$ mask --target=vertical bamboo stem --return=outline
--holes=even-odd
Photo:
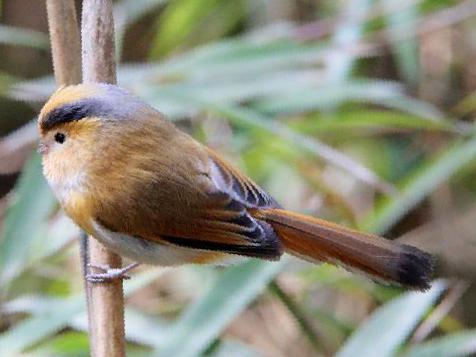
[[[56,81],[58,85],[78,84],[81,80],[80,40],[79,28],[77,20],[74,0],[67,0],[63,1],[53,0],[46,0],[50,38],[52,51],[54,72]]]
[[[81,80],[81,59],[80,55],[81,51],[79,24],[78,24],[74,0],[67,0],[63,1],[57,0],[46,0],[47,13],[53,62],[54,73],[56,81],[59,86],[65,85],[78,84]],[[80,240],[82,267],[83,276],[85,277],[87,273],[87,264],[89,259],[88,248],[88,238],[86,233],[82,232],[80,236]],[[90,321],[89,306],[89,298],[86,294],[88,309],[88,321]],[[86,293],[87,294],[86,281],[85,283]]]
[[[116,83],[113,16],[111,0],[84,0],[82,14],[82,48],[83,82],[105,82]],[[122,281],[118,279],[107,283],[87,283],[87,292],[89,300],[89,310],[91,351],[92,357],[102,357],[111,356],[118,357],[125,356],[124,327],[124,301]],[[90,260],[96,264],[103,264],[113,267],[121,267],[121,257],[108,250],[95,239],[90,239]]]
[[[91,355],[95,357],[112,356],[125,356],[124,335],[124,304],[121,280],[105,284],[87,284],[88,311],[91,341]],[[115,73],[112,1],[93,1],[85,0],[83,4],[83,24],[82,28],[83,40],[82,44],[83,76],[85,82],[104,82],[115,83],[116,79]],[[58,85],[78,84],[81,80],[81,47],[78,23],[76,16],[74,0],[46,0],[55,76]],[[108,251],[93,238],[90,242],[90,259],[97,264],[106,264],[112,267],[121,267],[121,257]]]

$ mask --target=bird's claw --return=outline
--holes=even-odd
[[[135,263],[123,268],[112,268],[106,265],[96,264],[88,264],[88,267],[102,271],[101,273],[91,273],[87,274],[85,278],[88,282],[95,283],[113,282],[113,281],[130,279],[130,277],[127,273],[138,265],[138,263]]]

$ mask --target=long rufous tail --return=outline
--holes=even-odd
[[[394,284],[413,289],[424,290],[429,289],[433,266],[433,256],[412,246],[400,244],[374,235],[359,232],[319,219],[279,209],[264,209],[254,212],[254,216],[271,224],[281,241],[286,252],[300,258],[313,262],[327,262],[339,265],[349,270],[360,272],[379,282]]]

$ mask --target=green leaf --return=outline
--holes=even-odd
[[[242,12],[242,2],[238,0],[233,1],[215,0],[175,0],[168,5],[163,13],[158,20],[160,27],[152,48],[151,54],[153,58],[158,58],[163,55],[168,53],[178,47],[188,43],[192,43],[203,42],[220,36],[227,33],[240,21]]]
[[[25,319],[16,325],[0,335],[0,351],[7,351],[12,355],[16,355],[20,352],[40,341],[46,337],[55,333],[63,328],[73,316],[86,307],[82,296],[76,296],[62,301],[56,301],[54,309],[48,309],[48,311],[41,313]]]
[[[174,57],[156,67],[156,75],[168,75],[176,78],[177,76],[206,77],[215,80],[217,76],[232,75],[257,74],[267,72],[304,65],[308,66],[324,58],[325,54],[325,47],[319,44],[304,44],[289,40],[266,42],[257,42],[245,37],[222,41],[199,47],[181,56]]]
[[[443,282],[439,281],[433,283],[432,288],[427,293],[413,292],[407,293],[393,300],[377,309],[370,317],[345,343],[335,356],[337,357],[356,357],[354,356],[379,357],[391,356],[410,334],[421,319],[434,302],[443,292],[446,286]]]
[[[2,44],[22,46],[45,50],[49,49],[49,39],[47,34],[27,29],[20,28],[4,25],[0,25],[0,43]]]
[[[163,344],[165,336],[164,332],[168,325],[163,321],[157,318],[144,313],[135,309],[125,308],[125,332],[127,341],[151,347],[156,347]],[[45,315],[49,314],[59,306],[61,306],[65,303],[65,299],[40,295],[24,295],[7,302],[2,305],[0,312],[5,315],[19,313],[37,315]],[[88,332],[87,311],[82,311],[69,319],[67,325],[77,331]],[[138,287],[127,285],[128,290],[128,294],[137,289],[144,284],[144,280],[143,276],[138,276],[140,281]]]
[[[344,48],[353,46],[361,39],[363,32],[363,19],[368,11],[371,4],[370,0],[352,0],[347,2],[346,6],[341,8],[343,11],[340,17],[339,25],[333,34],[332,41],[336,48],[331,48],[335,51],[328,59],[328,66],[326,75],[329,81],[334,83],[346,80],[350,74],[357,56],[350,51],[341,50]]]
[[[453,357],[474,355],[476,352],[476,329],[470,330],[455,333],[442,337],[433,339],[419,345],[409,347],[404,353],[399,356],[404,357]]]
[[[76,316],[86,309],[84,293],[81,293],[65,299],[54,299],[54,305],[45,300],[38,308],[38,312],[32,316],[23,320],[0,335],[0,351],[7,351],[12,355],[16,355],[35,344],[56,333],[70,324]],[[133,280],[124,282],[124,293],[127,296],[149,284],[159,276],[164,271],[156,269],[135,275]]]
[[[419,16],[418,1],[401,6],[396,11],[397,5],[402,2],[398,0],[383,0],[379,2],[388,12],[387,18],[388,26],[387,25],[388,35],[400,74],[407,83],[414,87],[416,86],[419,76],[419,63],[418,44],[415,36],[411,36],[402,40],[401,36],[402,30],[409,34],[415,34],[417,31],[417,23]]]
[[[221,103],[233,103],[247,101],[255,99],[256,97],[278,95],[285,93],[294,88],[308,88],[311,90],[315,84],[312,78],[312,72],[307,70],[276,70],[272,72],[266,71],[259,73],[234,74],[224,78],[217,78],[213,80],[210,78],[188,78],[182,82],[161,86],[163,87],[143,86],[138,89],[138,94],[147,101],[159,108],[170,116],[179,118],[192,112],[198,112],[201,107],[190,103],[186,106],[183,106],[183,102],[178,98],[163,93],[172,91],[204,100],[208,102]],[[202,91],[205,86],[208,91]]]
[[[29,357],[51,356],[60,357],[88,357],[90,354],[88,336],[82,333],[72,332],[66,332],[42,344],[26,355]]]
[[[404,94],[403,89],[399,83],[387,81],[365,79],[367,80],[351,80],[340,83],[323,85],[310,89],[302,88],[282,94],[277,95],[257,101],[253,106],[259,111],[271,114],[286,114],[299,113],[305,111],[328,109],[333,108],[346,102],[355,102],[373,104],[395,109],[421,117],[437,121],[443,119],[443,115],[435,108],[428,104],[409,97]]]
[[[228,324],[240,312],[266,287],[269,282],[283,267],[285,258],[278,263],[270,263],[252,260],[243,264],[227,268],[203,296],[189,307],[183,314],[168,330],[165,344],[157,351],[161,357],[174,356],[199,356]]]
[[[304,119],[290,122],[290,127],[305,133],[309,135],[313,133],[343,133],[347,134],[356,130],[370,130],[387,129],[391,130],[395,129],[412,130],[433,130],[458,131],[450,122],[429,120],[428,119],[414,116],[403,113],[385,110],[370,110],[362,108],[356,110],[335,112],[331,114],[317,115],[310,115]]]
[[[17,188],[13,198],[13,202],[7,211],[0,237],[0,285],[5,289],[15,276],[17,276],[29,262],[38,252],[35,247],[42,245],[46,234],[48,216],[51,212],[56,202],[48,186],[41,173],[41,158],[36,153],[26,165],[24,170],[19,180]]]
[[[476,92],[472,92],[474,93],[471,93],[465,97],[459,102],[457,104],[455,107],[455,111],[461,116],[470,114],[472,112],[476,109]]]
[[[465,166],[476,159],[476,135],[475,135],[466,140],[458,140],[448,147],[440,151],[440,153],[428,161],[424,164],[419,166],[416,171],[409,175],[407,179],[399,186],[399,194],[391,198],[383,198],[378,205],[377,210],[358,225],[365,230],[378,233],[382,233],[388,229],[405,215],[409,210],[420,202],[430,193],[434,190],[442,183],[456,173]]]

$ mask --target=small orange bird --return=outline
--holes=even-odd
[[[55,92],[39,114],[40,150],[43,156],[43,168],[46,178],[65,211],[81,228],[117,253],[139,262],[168,266],[190,263],[207,263],[222,264],[237,256],[243,256],[277,261],[285,252],[311,262],[329,262],[366,275],[377,281],[422,290],[429,288],[432,269],[432,257],[419,249],[387,240],[377,236],[359,232],[316,218],[286,211],[268,194],[250,179],[228,163],[218,154],[179,130],[158,111],[118,86],[96,83],[64,87]],[[116,277],[112,272],[99,277]],[[93,275],[91,281],[103,280]]]

